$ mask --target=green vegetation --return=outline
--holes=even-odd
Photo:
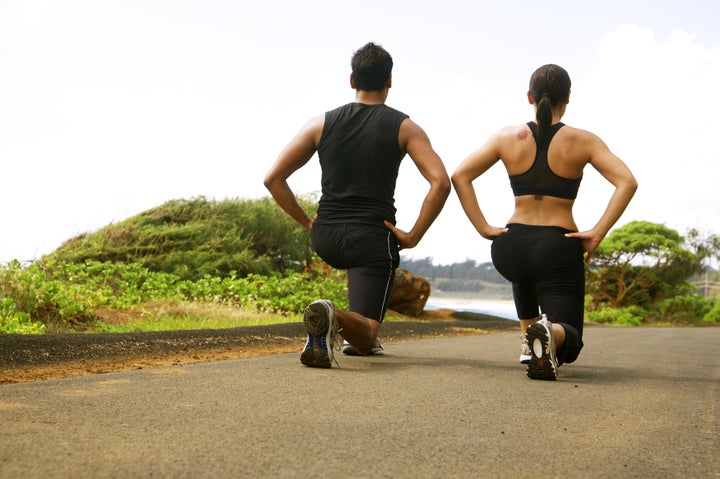
[[[197,280],[206,276],[227,277],[233,272],[241,277],[250,274],[269,274],[288,270],[299,271],[313,258],[309,237],[301,227],[289,217],[268,197],[257,200],[230,199],[215,202],[201,197],[189,200],[173,200],[121,222],[109,225],[94,233],[83,234],[69,240],[50,256],[58,260],[74,263],[83,263],[87,261],[137,263],[151,270],[173,274],[183,279]],[[316,203],[310,198],[300,198],[299,202],[309,211],[313,211]]]
[[[271,199],[210,201],[204,198],[175,200],[122,222],[71,239],[54,252],[26,266],[16,261],[0,265],[0,334],[32,334],[92,331],[137,331],[233,327],[299,320],[303,306],[320,297],[332,299],[340,308],[347,308],[345,273],[332,270],[312,254],[308,234],[281,212]],[[720,324],[720,303],[717,292],[718,272],[707,267],[706,262],[719,259],[720,243],[719,237],[691,231],[686,238],[663,226],[645,222],[633,222],[613,232],[593,256],[588,275],[587,318],[595,322],[630,325],[651,324]],[[486,298],[510,298],[510,288],[489,263],[477,264],[472,261],[446,266],[434,266],[431,260],[403,260],[403,267],[430,280],[434,290],[449,294],[477,293]],[[300,199],[309,211],[314,210],[312,199]],[[710,297],[697,294],[700,282]]]
[[[0,334],[41,334],[45,332],[45,325],[31,321],[29,314],[22,312],[16,312],[13,300],[8,298],[4,298],[0,300]]]
[[[287,316],[298,314],[306,304],[320,297],[330,298],[340,307],[347,307],[344,276],[340,273],[318,275],[316,271],[263,275],[250,274],[243,278],[236,277],[234,273],[226,277],[206,276],[197,280],[187,280],[170,273],[156,272],[136,263],[118,263],[87,260],[81,264],[47,259],[24,267],[16,261],[0,267],[0,296],[2,300],[0,312],[0,324],[4,330],[19,325],[19,330],[6,332],[33,332],[31,324],[44,324],[53,332],[96,330],[108,330],[107,326],[100,324],[101,317],[96,310],[127,310],[141,313],[144,321],[157,323],[155,329],[167,329],[167,324],[179,324],[178,318],[183,318],[188,325],[200,323],[238,325],[238,318],[248,317],[248,312],[263,313],[274,317],[271,322],[287,322]],[[204,310],[190,307],[178,309],[177,305],[186,303],[205,305]],[[234,318],[234,322],[221,321],[213,316],[221,311],[224,317]],[[251,316],[241,324],[258,324],[257,315]],[[193,317],[192,310],[196,316],[203,310],[200,320],[187,321]],[[225,308],[209,308],[208,305],[219,305]]]
[[[0,266],[0,331],[7,333],[134,330],[223,327],[298,320],[303,306],[320,296],[330,298],[341,307],[346,306],[345,275],[323,267],[313,255],[308,234],[275,205],[272,199],[212,201],[201,197],[189,200],[174,200],[118,223],[70,239],[54,252],[29,265],[13,262]],[[312,198],[298,198],[308,211],[313,211],[315,203]]]
[[[595,322],[632,325],[659,323],[684,324],[717,323],[720,315],[720,303],[716,286],[712,289],[706,286],[704,290],[705,296],[699,294],[697,281],[692,281],[700,275],[710,277],[711,271],[706,262],[720,258],[720,237],[713,235],[704,235],[693,229],[684,237],[664,225],[641,221],[635,221],[615,230],[606,238],[592,257],[587,280],[587,295],[586,306],[588,319]],[[712,271],[713,276],[717,278],[717,271]]]

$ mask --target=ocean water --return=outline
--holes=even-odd
[[[515,306],[513,301],[494,300],[477,300],[446,298],[434,298],[431,296],[428,300],[425,306],[425,310],[446,309],[451,309],[457,311],[466,311],[491,315],[507,319],[518,320],[516,313]]]

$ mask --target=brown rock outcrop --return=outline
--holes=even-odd
[[[413,274],[406,270],[400,268],[396,270],[394,282],[389,301],[389,308],[403,314],[417,317],[421,315],[423,311],[430,294],[430,285],[427,279]]]

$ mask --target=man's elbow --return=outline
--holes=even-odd
[[[632,194],[630,195],[634,195],[638,188],[638,183],[635,177],[633,176],[626,181],[626,189]]]
[[[637,191],[639,185],[637,180],[633,177],[631,183],[631,187],[633,192]]]

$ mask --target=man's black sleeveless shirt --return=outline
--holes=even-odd
[[[322,172],[322,194],[320,199],[317,222],[331,224],[347,223],[377,225],[382,226],[385,219],[395,224],[394,194],[400,163],[405,154],[399,147],[398,136],[400,124],[409,116],[383,104],[373,105],[351,103],[326,113],[322,134],[317,148]]]

